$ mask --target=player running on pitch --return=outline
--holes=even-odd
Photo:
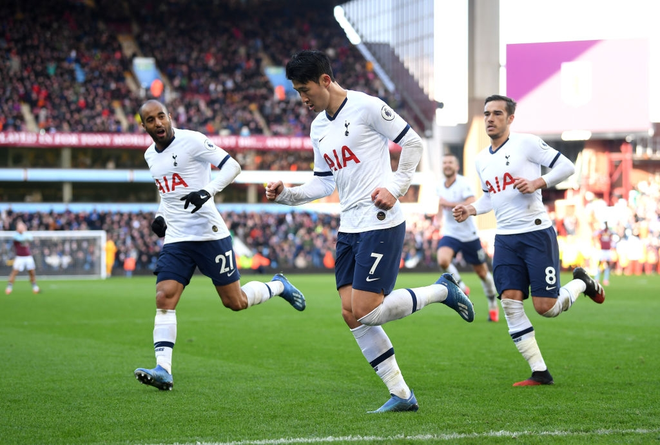
[[[443,158],[443,173],[446,179],[440,183],[437,189],[437,193],[439,197],[438,216],[442,222],[442,237],[439,241],[437,259],[440,269],[452,274],[463,291],[468,294],[467,286],[463,283],[456,267],[452,262],[457,253],[461,252],[465,261],[470,264],[481,280],[483,289],[488,301],[488,321],[499,322],[499,311],[496,298],[497,292],[492,275],[488,269],[487,255],[482,246],[474,218],[470,218],[462,224],[455,221],[452,214],[452,208],[459,204],[469,204],[475,201],[474,192],[467,179],[462,175],[458,174],[459,166],[458,158],[450,153],[446,153]]]
[[[579,267],[573,271],[574,279],[562,287],[560,283],[560,266],[557,236],[543,204],[541,189],[554,186],[574,173],[574,166],[569,159],[534,135],[513,133],[509,129],[514,119],[516,102],[506,96],[492,95],[485,100],[484,118],[486,130],[492,145],[479,153],[475,163],[484,194],[472,204],[456,206],[453,210],[455,220],[463,223],[469,216],[486,213],[494,209],[497,224],[494,248],[493,275],[512,340],[531,368],[533,376],[513,386],[545,385],[555,383],[543,359],[535,337],[535,331],[524,310],[523,301],[529,297],[530,289],[535,310],[545,317],[555,317],[568,310],[583,292],[598,304],[604,303],[605,295],[602,286]],[[541,165],[552,169],[541,177]]]
[[[164,105],[154,99],[142,104],[139,112],[143,127],[155,142],[145,151],[145,158],[162,199],[151,229],[160,237],[165,237],[163,248],[159,256],[156,269],[156,312],[153,337],[157,366],[153,369],[138,368],[133,372],[140,382],[164,390],[172,390],[172,355],[177,333],[176,305],[197,268],[212,281],[224,306],[235,311],[243,310],[266,301],[275,296],[281,296],[300,312],[305,309],[305,297],[281,274],[277,274],[267,283],[251,281],[241,287],[230,232],[211,198],[232,183],[241,170],[239,164],[224,150],[216,145],[199,132],[173,128],[170,115]],[[211,175],[211,165],[220,169],[214,180]]]
[[[406,122],[381,100],[356,91],[343,89],[335,80],[329,58],[321,51],[301,51],[293,56],[286,66],[286,73],[306,106],[319,113],[311,125],[311,137],[314,153],[314,173],[312,178],[300,187],[286,188],[281,181],[267,183],[266,198],[283,204],[297,205],[330,195],[337,186],[341,208],[340,225],[336,247],[335,282],[341,299],[342,314],[364,356],[387,387],[392,397],[374,412],[399,411],[417,411],[417,399],[402,377],[391,342],[381,325],[410,315],[431,303],[443,303],[456,311],[465,321],[472,322],[474,318],[473,305],[449,274],[445,274],[435,283],[425,287],[393,290],[399,268],[405,232],[405,220],[398,199],[406,193],[422,152],[422,140]],[[402,146],[398,170],[394,174],[391,169],[388,139]]]

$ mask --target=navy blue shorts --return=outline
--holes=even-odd
[[[454,251],[454,255],[461,251],[463,256],[463,257],[468,264],[473,265],[479,265],[485,263],[487,260],[487,255],[482,246],[480,239],[476,239],[468,242],[464,242],[450,236],[443,236],[438,243],[438,249],[441,247],[449,247]]]
[[[531,296],[557,298],[559,294],[560,285],[560,263],[557,236],[553,227],[521,234],[504,235],[496,234],[494,245],[493,272],[494,281],[499,294],[508,289],[521,290],[527,299],[531,288]]]
[[[336,245],[336,252],[335,273],[337,289],[346,285],[352,285],[353,289],[377,293],[383,292],[385,296],[390,294],[394,288],[398,274],[400,264],[405,233],[405,222],[395,227],[358,233],[347,233],[339,232]]]
[[[238,270],[232,244],[231,236],[219,240],[205,241],[194,241],[178,242],[165,244],[159,256],[154,274],[157,275],[157,283],[164,280],[174,280],[187,286],[197,267],[203,274],[212,279],[214,285],[227,285],[240,280],[240,274]]]

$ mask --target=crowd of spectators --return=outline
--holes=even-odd
[[[653,177],[648,180],[639,182],[626,196],[619,192],[615,194],[612,205],[608,206],[602,199],[595,198],[593,194],[587,193],[586,205],[583,214],[567,216],[558,220],[556,225],[562,247],[563,265],[568,268],[581,263],[595,274],[597,268],[604,266],[598,262],[600,247],[597,235],[606,222],[612,232],[613,270],[614,275],[636,275],[654,273],[660,273],[659,251],[660,247],[660,178]]]
[[[242,256],[251,257],[256,253],[268,259],[272,269],[321,268],[333,253],[339,219],[334,215],[303,212],[280,213],[236,212],[221,212],[228,226],[241,245],[247,246],[247,252],[237,249]],[[15,212],[6,209],[0,219],[0,230],[13,231],[17,221],[22,220],[27,224],[29,231],[42,230],[104,230],[108,239],[112,240],[117,249],[114,265],[111,269],[113,273],[122,273],[125,261],[131,257],[135,262],[135,273],[148,273],[154,270],[157,257],[162,247],[162,240],[152,233],[150,225],[154,217],[153,213],[147,212],[52,212]],[[240,264],[250,266],[249,262],[241,261]]]
[[[307,136],[314,115],[302,106],[297,96],[278,97],[263,69],[268,65],[283,66],[294,51],[302,49],[326,50],[333,60],[336,75],[341,85],[380,96],[397,109],[401,103],[387,89],[334,20],[332,10],[334,2],[328,0],[311,3],[303,1],[263,2],[256,8],[243,2],[158,2],[151,0],[128,0],[120,6],[109,0],[90,2],[68,1],[65,9],[57,2],[26,0],[0,4],[0,76],[3,80],[0,105],[0,131],[27,130],[20,104],[28,106],[39,130],[53,132],[142,132],[136,112],[142,102],[153,95],[149,89],[132,90],[126,76],[130,76],[132,58],[138,54],[125,54],[120,43],[120,34],[130,32],[143,56],[154,57],[167,85],[167,103],[176,126],[193,129],[209,134],[253,135],[260,134]],[[116,108],[122,108],[125,120],[116,114]]]
[[[113,108],[113,103],[130,94],[124,74],[128,65],[115,34],[106,27],[100,8],[93,8],[82,2],[70,2],[65,9],[59,2],[47,2],[36,0],[26,0],[19,2],[3,2],[0,6],[0,21],[2,28],[0,39],[0,76],[3,80],[2,102],[6,104],[2,109],[0,120],[3,131],[16,130],[27,131],[27,126],[19,113],[21,102],[28,106],[39,130],[54,132],[115,132],[121,130]],[[10,113],[4,114],[8,106]]]
[[[339,221],[338,215],[303,211],[282,213],[246,212],[223,211],[223,216],[236,241],[240,242],[240,246],[235,246],[237,255],[247,258],[239,258],[239,264],[245,268],[252,268],[249,258],[256,255],[267,260],[270,270],[310,269],[321,270],[334,268],[334,251]],[[27,224],[29,230],[104,230],[108,239],[112,240],[117,249],[112,274],[122,273],[126,259],[131,258],[135,261],[135,274],[152,272],[163,242],[149,228],[154,215],[149,212],[36,212],[27,213],[5,210],[0,219],[0,230],[13,231],[17,221],[22,220]],[[434,244],[438,238],[426,239],[429,220],[423,217],[408,227],[402,264],[410,268],[427,264],[434,268]],[[416,259],[420,251],[429,258]]]
[[[659,250],[660,246],[660,179],[639,183],[627,198],[621,197],[610,207],[601,200],[588,198],[577,229],[569,234],[566,230],[566,217],[555,221],[560,240],[562,264],[567,270],[577,265],[587,267],[594,273],[598,265],[599,247],[593,234],[606,220],[615,234],[613,248],[616,252],[614,274],[660,273]],[[220,211],[240,248],[235,245],[241,268],[272,272],[279,269],[321,270],[334,268],[334,251],[339,221],[338,215],[301,211],[284,213]],[[0,217],[0,230],[13,230],[17,221],[22,219],[28,226],[28,230],[103,230],[118,248],[112,273],[123,273],[125,259],[132,258],[135,262],[135,273],[149,273],[154,269],[163,241],[151,232],[150,225],[154,215],[148,212],[42,212],[22,213],[5,210]],[[435,215],[409,214],[407,221],[406,234],[401,262],[402,269],[436,270],[436,247],[441,235]],[[262,258],[268,266],[250,263],[253,257]],[[492,245],[485,245],[487,252],[492,256]],[[580,230],[579,224],[585,224],[584,230]],[[459,267],[464,266],[458,256]]]

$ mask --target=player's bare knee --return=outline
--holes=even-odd
[[[446,260],[438,259],[438,263],[439,267],[445,270],[448,268],[451,262],[450,260]]]
[[[538,298],[540,299],[535,299],[534,303],[534,307],[537,313],[543,316],[551,318],[555,316],[551,310],[555,305],[558,299],[550,298]]]
[[[359,308],[353,308],[353,313],[356,319],[362,324],[371,326],[383,324],[384,320],[382,318],[383,312],[383,308],[382,303],[374,308],[367,306],[363,306]]]
[[[353,312],[352,313],[355,319],[359,321],[361,319],[370,313],[371,313],[371,311],[364,308],[353,308]],[[362,323],[365,324],[369,324],[367,323]]]
[[[167,305],[168,298],[167,294],[164,290],[160,289],[157,289],[156,294],[156,304],[157,308],[165,308]]]
[[[247,309],[248,305],[247,299],[246,298],[243,302],[243,299],[232,299],[227,301],[223,300],[222,301],[224,306],[229,309],[236,312],[242,310]]]
[[[224,306],[229,309],[233,311],[239,311],[244,310],[248,308],[248,300],[246,295],[241,291],[236,295],[220,295],[221,300]]]
[[[352,328],[359,325],[359,323],[354,315],[350,309],[342,309],[342,316],[345,322],[348,326]]]

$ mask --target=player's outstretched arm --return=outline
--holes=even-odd
[[[295,206],[307,203],[331,195],[335,188],[334,176],[327,174],[315,174],[310,180],[299,186],[293,187],[284,187],[281,181],[273,182],[266,185],[266,197],[270,200],[282,204]]]

